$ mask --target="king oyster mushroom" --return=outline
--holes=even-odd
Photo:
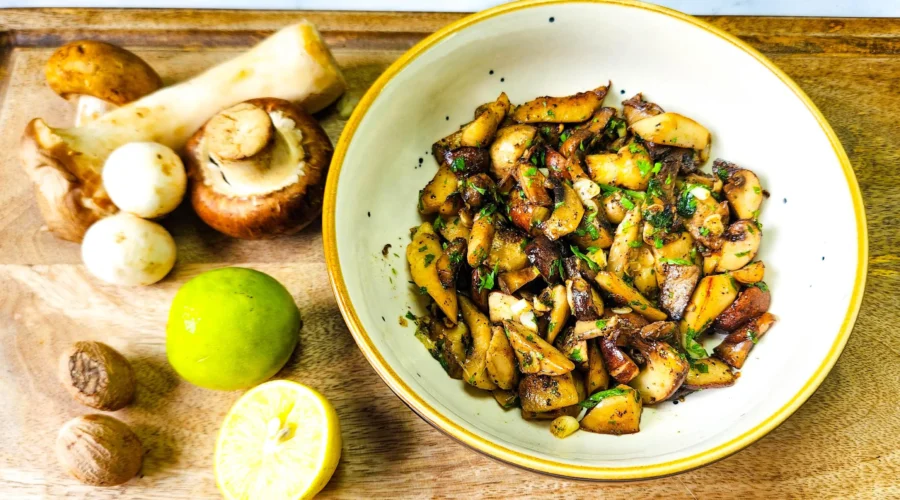
[[[45,65],[45,76],[48,84],[53,91],[76,106],[75,126],[85,124],[121,106],[150,94],[162,87],[162,81],[158,74],[144,61],[132,52],[112,44],[97,41],[83,40],[69,43],[56,50]]]
[[[23,135],[20,157],[24,169],[34,185],[40,210],[49,229],[58,237],[79,242],[91,224],[118,211],[102,186],[101,173],[104,162],[113,150],[128,142],[153,141],[179,151],[195,131],[214,114],[222,109],[262,95],[298,102],[309,112],[316,112],[331,103],[344,91],[346,84],[341,72],[315,27],[310,22],[301,22],[282,29],[251,49],[188,80],[159,90],[107,113],[91,122],[70,128],[54,128],[38,117],[27,124]]]
[[[288,101],[274,98],[262,98],[247,101],[223,110],[208,121],[189,141],[186,147],[187,168],[191,183],[191,201],[196,212],[210,227],[235,238],[255,239],[293,233],[308,225],[321,211],[324,178],[334,149],[329,138],[314,118]]]

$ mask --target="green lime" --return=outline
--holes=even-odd
[[[277,373],[288,360],[297,343],[301,320],[300,313],[289,292],[277,280],[262,272],[244,268],[231,267],[210,271],[193,278],[178,291],[172,303],[168,318],[166,348],[169,362],[180,376],[193,384],[210,389],[231,390],[247,388],[263,382]]]

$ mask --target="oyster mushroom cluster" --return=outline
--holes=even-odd
[[[298,231],[317,217],[321,209],[323,183],[332,152],[330,140],[311,114],[334,102],[347,87],[340,70],[312,23],[303,22],[284,28],[245,53],[209,69],[191,79],[166,87],[151,66],[127,49],[96,41],[76,41],[59,48],[50,58],[44,71],[49,87],[76,106],[75,127],[55,128],[37,117],[26,126],[20,153],[21,161],[34,186],[39,207],[49,230],[60,238],[84,242],[83,253],[88,270],[103,280],[114,284],[145,285],[162,279],[175,263],[175,243],[157,220],[172,212],[187,194],[200,217],[214,229],[238,238],[267,238]]]

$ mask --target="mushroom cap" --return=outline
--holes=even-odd
[[[311,223],[321,212],[324,190],[324,182],[333,151],[332,143],[323,129],[313,117],[291,102],[275,98],[262,98],[245,101],[270,113],[279,112],[287,119],[291,120],[302,135],[301,143],[304,153],[303,173],[296,181],[277,190],[257,195],[241,196],[220,192],[208,176],[216,174],[206,166],[210,161],[208,149],[204,143],[208,122],[189,140],[185,149],[186,166],[190,183],[191,201],[196,212],[203,221],[218,231],[235,238],[250,239],[272,238],[279,235],[295,233]]]
[[[162,81],[158,74],[145,62],[132,52],[112,44],[96,41],[75,41],[62,46],[52,54],[45,67],[45,77],[52,90],[65,99],[80,95],[89,95],[118,106],[134,101],[161,88]]]

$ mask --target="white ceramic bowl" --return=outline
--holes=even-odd
[[[787,418],[815,391],[842,351],[854,323],[864,287],[867,246],[865,221],[859,189],[847,158],[833,131],[806,95],[776,66],[738,39],[692,17],[660,7],[617,1],[534,1],[504,5],[457,21],[420,43],[389,68],[362,99],[339,141],[328,179],[324,213],[324,239],[328,267],[340,308],[361,350],[385,381],[410,407],[442,431],[477,450],[504,461],[544,473],[590,479],[621,480],[656,477],[688,470],[727,456],[754,442]],[[760,259],[765,261],[773,298],[771,310],[780,320],[754,349],[736,386],[693,394],[682,404],[667,403],[645,409],[639,434],[616,437],[581,432],[561,441],[550,434],[545,423],[524,422],[517,411],[503,412],[491,397],[478,395],[448,377],[413,335],[414,326],[400,327],[397,319],[417,303],[404,259],[409,229],[422,221],[416,210],[417,193],[436,172],[436,162],[428,153],[432,143],[471,119],[474,108],[505,91],[516,104],[540,95],[566,95],[596,87],[610,78],[614,84],[605,104],[615,105],[639,91],[669,111],[681,112],[709,128],[713,135],[712,158],[721,157],[756,171],[771,194],[760,216],[765,228]],[[385,244],[393,245],[386,259],[381,252]]]

